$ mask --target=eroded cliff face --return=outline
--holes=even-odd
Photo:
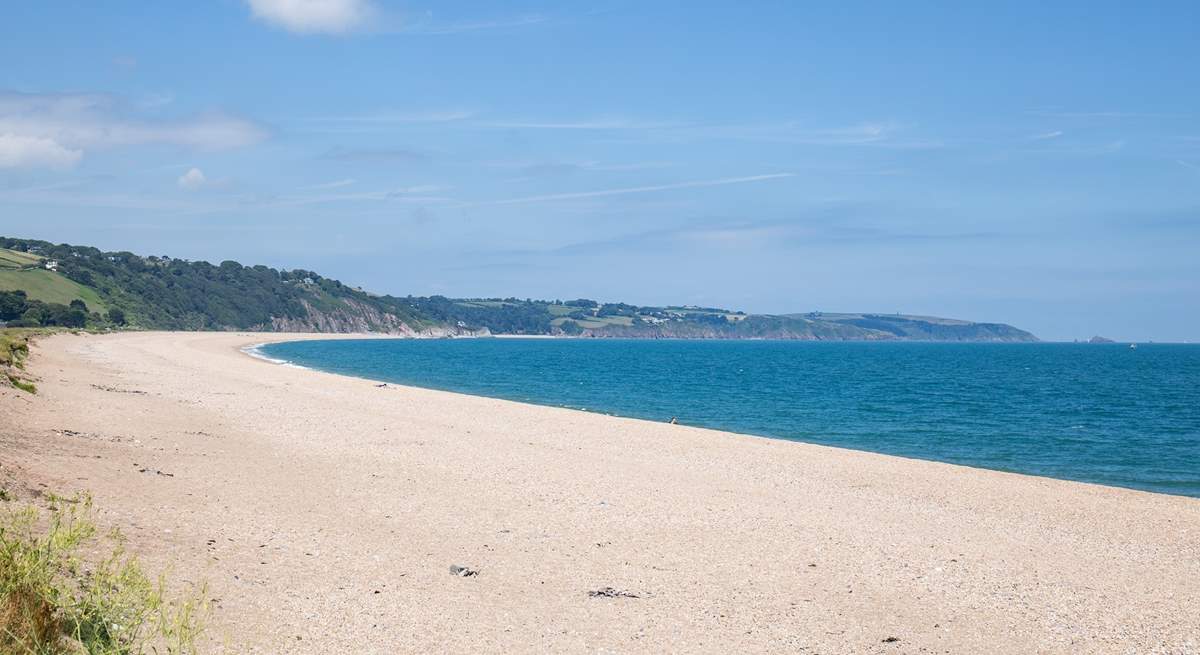
[[[416,326],[410,325],[394,314],[383,312],[374,307],[352,299],[340,299],[337,308],[321,310],[308,301],[301,301],[307,312],[307,316],[300,318],[272,317],[270,327],[263,326],[270,331],[285,332],[350,333],[375,333],[414,337],[473,336],[487,336],[487,330],[480,332],[445,326]]]

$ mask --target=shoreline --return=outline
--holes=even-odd
[[[319,372],[349,379],[362,380],[393,387],[414,389],[514,403],[532,407],[558,409],[654,424],[671,424],[665,420],[546,402],[539,402],[437,387],[428,387],[299,364],[293,361],[273,358],[254,350],[267,345],[303,341],[378,339],[408,339],[402,336],[393,337],[368,333],[364,335],[348,333],[325,339],[320,335],[307,335],[303,338],[284,338],[271,340],[240,348],[242,352],[257,360],[272,364]],[[1086,479],[1035,474],[1013,469],[996,468],[929,457],[891,453],[872,449],[830,444],[764,433],[742,432],[697,424],[679,423],[674,425],[705,430],[733,436],[781,441],[815,447],[870,454],[910,461],[933,463],[982,471],[1095,486],[1102,488],[1196,499],[1200,502],[1200,495],[1156,490],[1139,487],[1105,483]],[[575,339],[588,340],[592,337],[503,335],[498,337],[512,340],[531,339]],[[867,343],[943,343],[936,342],[895,341],[891,342],[862,342]]]
[[[1071,652],[1186,651],[1200,642],[1200,549],[1200,499],[1038,477],[393,384],[291,366],[267,366],[244,349],[278,341],[340,338],[336,335],[237,333],[127,333],[101,336],[60,335],[39,341],[29,362],[41,392],[32,398],[0,391],[0,469],[20,484],[15,491],[91,489],[110,527],[120,527],[145,561],[207,580],[217,603],[213,612],[214,646],[227,639],[234,652],[559,651],[793,652],[803,647],[829,652]],[[470,566],[481,574],[463,579],[446,572],[450,565]],[[138,473],[130,462],[173,473],[171,478]],[[588,596],[609,587],[638,598]]]

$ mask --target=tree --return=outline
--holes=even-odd
[[[27,310],[26,296],[25,292],[19,290],[14,292],[6,292],[0,291],[0,320],[8,321],[17,319]]]
[[[111,308],[107,313],[107,317],[110,322],[116,325],[124,325],[126,321],[125,313],[120,308]]]
[[[86,303],[82,300],[77,298],[70,301],[69,306],[70,308],[82,311],[86,313],[88,311]]]
[[[77,309],[71,309],[59,317],[60,325],[67,327],[85,327],[87,320],[87,316],[84,312]]]

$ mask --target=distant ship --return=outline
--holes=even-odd
[[[1135,349],[1137,348],[1137,344],[1135,343],[1131,343],[1130,345],[1130,349]]]

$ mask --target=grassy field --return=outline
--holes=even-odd
[[[0,270],[7,269],[17,269],[38,264],[43,259],[39,256],[23,252],[0,248]]]
[[[582,319],[570,319],[566,317],[559,317],[552,320],[551,324],[555,326],[561,326],[566,320],[573,320],[583,328],[588,329],[592,329],[601,328],[610,325],[630,326],[634,323],[632,317],[624,316],[607,316],[605,317],[590,317]]]
[[[0,291],[24,290],[29,298],[49,303],[69,304],[73,299],[82,299],[90,311],[106,312],[107,307],[94,290],[83,286],[57,273],[43,269],[19,270],[0,269]]]

